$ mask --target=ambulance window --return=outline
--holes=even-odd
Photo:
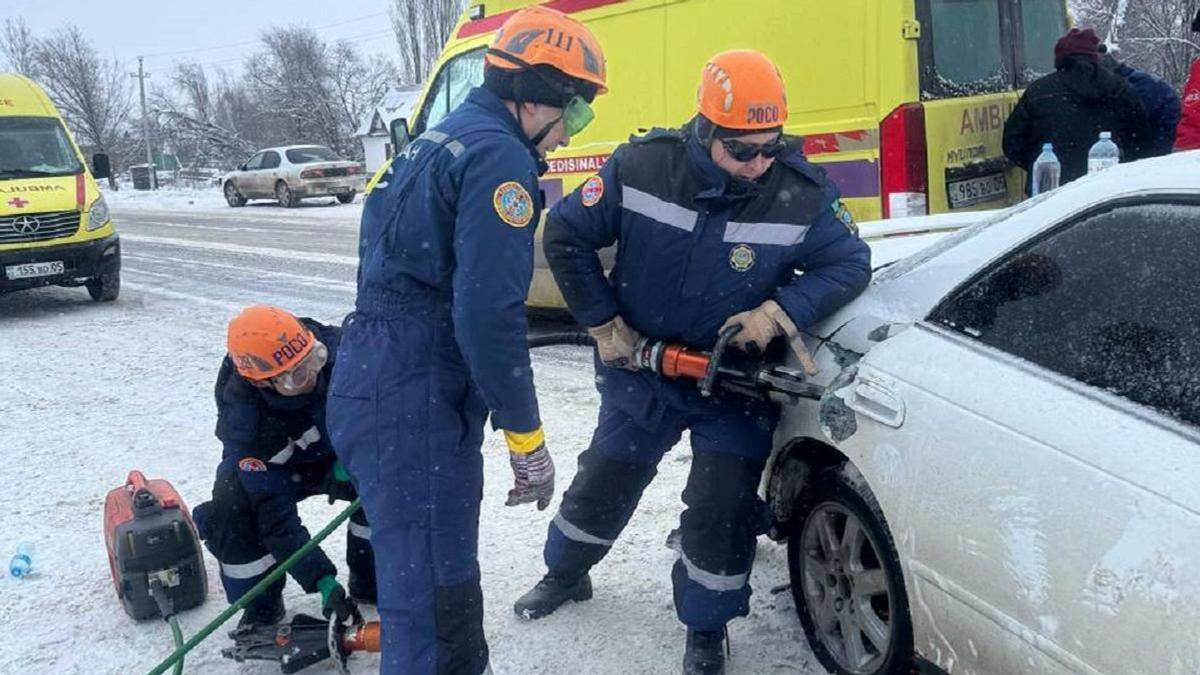
[[[1011,78],[1002,44],[1000,0],[927,0],[918,4],[918,15],[923,26],[921,55],[922,98],[931,99],[970,96],[1012,89]]]
[[[447,115],[464,101],[470,89],[483,83],[484,50],[478,49],[458,56],[445,63],[437,75],[426,100],[417,123],[414,127],[414,135],[418,135],[435,126]]]
[[[47,117],[13,117],[0,117],[0,179],[68,175],[81,172],[82,168],[59,120]]]
[[[1066,31],[1067,21],[1065,6],[1062,0],[1020,0],[1021,9],[1022,43],[1024,59],[1019,85],[1024,86],[1036,79],[1054,70],[1053,50],[1056,42]]]

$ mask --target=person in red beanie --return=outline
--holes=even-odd
[[[1175,142],[1175,150],[1180,151],[1200,149],[1200,58],[1192,64],[1189,78],[1184,88],[1182,96],[1182,115],[1177,130]],[[1200,9],[1197,14],[1192,24],[1192,32],[1200,33]]]
[[[1073,29],[1058,41],[1054,49],[1056,71],[1029,84],[1005,125],[1003,149],[1010,161],[1029,172],[1044,143],[1052,143],[1062,166],[1061,182],[1065,184],[1086,174],[1088,153],[1102,131],[1109,131],[1121,151],[1122,161],[1130,161],[1144,157],[1144,144],[1148,135],[1147,116],[1138,96],[1124,79],[1100,66],[1099,39],[1092,29]]]

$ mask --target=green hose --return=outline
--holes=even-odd
[[[208,637],[221,625],[284,575],[297,562],[315,548],[354,513],[360,506],[360,500],[356,499],[308,542],[279,565],[248,592],[206,625],[183,645],[177,647],[173,653],[146,674],[149,675],[163,675],[172,665],[176,666],[175,675],[181,673],[183,656]],[[177,640],[182,637],[181,633],[177,633]]]
[[[180,648],[183,644],[183,635],[176,616],[172,615],[167,619],[172,631],[176,649]],[[173,671],[173,675],[182,675],[184,663],[182,655],[176,663]]]

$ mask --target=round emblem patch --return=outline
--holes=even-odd
[[[529,193],[519,182],[509,181],[500,185],[494,192],[493,204],[496,212],[503,221],[509,225],[518,228],[527,226],[532,220],[534,215],[533,201]]]
[[[604,181],[600,176],[596,175],[587,179],[581,188],[581,198],[582,204],[586,207],[590,207],[595,205],[602,199],[604,192]]]
[[[732,268],[739,272],[744,272],[750,269],[755,263],[755,253],[752,248],[744,244],[740,244],[732,249],[729,260]]]
[[[263,472],[267,471],[267,467],[263,461],[254,457],[246,457],[239,461],[239,467],[242,471],[251,472]]]

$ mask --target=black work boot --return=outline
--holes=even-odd
[[[280,623],[286,614],[281,594],[269,597],[260,597],[245,608],[238,623],[236,628],[269,626]]]
[[[727,634],[725,628],[714,631],[699,631],[689,628],[687,632],[685,652],[683,660],[683,675],[725,675],[725,661],[727,650]]]
[[[528,620],[538,619],[549,615],[567,601],[583,602],[592,598],[592,589],[590,578],[587,574],[577,578],[566,579],[547,573],[535,587],[521,597],[514,605],[514,611],[518,617]]]

